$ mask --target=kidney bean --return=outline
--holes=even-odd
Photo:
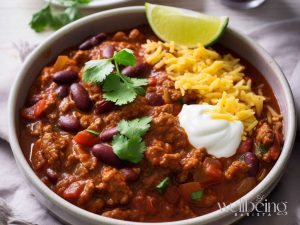
[[[57,87],[56,92],[57,96],[61,99],[66,98],[64,97],[68,96],[69,92],[69,87],[66,85],[61,85]]]
[[[58,178],[58,176],[56,172],[50,168],[49,167],[46,171],[46,174],[50,182],[55,183],[57,182]]]
[[[95,38],[100,42],[104,41],[107,36],[106,33],[102,32],[98,34],[93,37]]]
[[[124,175],[126,181],[133,182],[138,180],[139,176],[140,175],[136,173],[133,169],[129,168],[124,168],[119,171]]]
[[[258,173],[259,167],[259,161],[255,154],[252,152],[248,152],[244,153],[241,157],[241,159],[249,166],[249,170],[248,172],[249,176],[254,176]]]
[[[102,100],[104,101],[97,102],[95,105],[95,110],[96,114],[99,114],[106,113],[112,110],[115,106],[113,102],[109,101],[108,101]]]
[[[130,77],[131,75],[132,77],[135,72],[135,67],[133,66],[128,66],[124,68],[123,68],[121,72],[122,74]]]
[[[75,117],[70,115],[66,116],[60,116],[60,118],[58,120],[58,124],[60,127],[62,129],[69,132],[74,132],[78,131],[81,127],[79,120]]]
[[[79,50],[87,50],[93,47],[93,45],[90,39],[89,39],[85,41],[81,44],[80,43]]]
[[[88,93],[82,85],[78,83],[75,83],[71,85],[70,89],[72,98],[74,101],[77,108],[82,111],[86,112],[90,110],[92,106],[92,102],[90,98]]]
[[[237,151],[238,153],[242,154],[247,152],[251,152],[253,146],[253,142],[252,138],[247,138],[246,140],[242,141]]]
[[[120,167],[122,162],[115,154],[111,146],[104,144],[97,144],[92,147],[92,152],[95,157],[99,160],[109,165],[116,167]]]
[[[78,73],[75,72],[70,70],[62,70],[64,71],[59,71],[54,74],[53,77],[53,81],[58,84],[68,84],[72,83],[78,79]]]
[[[104,33],[100,33],[82,43],[79,47],[80,50],[87,50],[99,44],[106,38],[106,34]]]
[[[164,104],[164,101],[161,95],[158,95],[158,94],[154,92],[149,92],[151,93],[147,93],[145,97],[146,97],[147,103],[152,106],[159,106]]]
[[[27,99],[26,103],[26,107],[29,107],[35,105],[41,98],[41,96],[36,94],[31,96]]]
[[[115,48],[114,46],[110,45],[106,46],[103,50],[102,55],[104,58],[112,58],[116,49]]]
[[[114,128],[108,129],[102,132],[99,136],[101,141],[108,141],[112,139],[114,135],[118,134],[119,132],[119,131],[116,127]]]
[[[145,71],[147,67],[147,64],[142,62],[137,63],[135,66],[129,66],[125,67],[122,71],[122,74],[127,76],[132,77],[142,76]]]

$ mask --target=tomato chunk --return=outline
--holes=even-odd
[[[24,108],[21,112],[22,117],[26,119],[27,120],[35,120],[39,118],[45,110],[46,108],[46,100],[42,99],[43,100],[39,100],[37,103],[30,107],[26,108]]]
[[[74,137],[73,139],[79,144],[84,145],[90,147],[91,147],[96,144],[99,143],[100,139],[98,135],[93,134],[85,130],[78,132]]]
[[[71,184],[65,189],[63,193],[63,197],[69,200],[72,200],[78,198],[82,191],[84,187],[84,184],[86,184],[82,181],[77,181]]]

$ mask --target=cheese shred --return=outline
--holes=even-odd
[[[217,106],[208,112],[213,118],[233,121],[240,120],[244,126],[244,135],[250,134],[258,123],[256,116],[260,116],[263,109],[265,98],[261,91],[257,94],[252,91],[252,80],[244,74],[245,67],[241,64],[239,59],[230,54],[222,55],[211,49],[206,48],[200,44],[195,48],[188,48],[184,46],[178,46],[173,42],[165,43],[158,41],[153,41],[147,40],[146,44],[143,45],[146,62],[152,65],[157,69],[164,69],[168,75],[170,79],[174,81],[175,88],[180,90],[183,96],[188,89],[194,92],[198,95],[201,104],[205,103]],[[272,117],[277,113],[268,108]]]

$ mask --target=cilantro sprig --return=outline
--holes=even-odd
[[[120,159],[129,161],[133,163],[138,163],[142,160],[144,156],[144,152],[146,148],[144,141],[142,140],[142,136],[148,131],[150,127],[150,123],[152,119],[151,117],[144,117],[136,119],[129,121],[123,120],[118,123],[117,128],[120,132],[120,134],[113,136],[112,145],[114,152]]]
[[[100,135],[100,132],[94,131],[96,130],[86,129],[86,131],[92,134],[96,135]]]
[[[133,78],[128,77],[123,75],[120,71],[119,66],[135,66],[136,60],[133,51],[126,48],[114,53],[113,57],[108,59],[93,60],[86,62],[84,69],[83,76],[83,81],[88,82],[100,83],[102,85],[104,93],[103,96],[106,100],[114,102],[117,105],[123,105],[134,101],[137,95],[145,95],[145,90],[142,86],[146,85],[149,81],[147,79]]]
[[[31,20],[29,24],[31,28],[37,32],[41,32],[45,30],[46,28],[50,28],[56,30],[69,23],[76,20],[81,17],[81,16],[78,9],[78,5],[81,4],[87,4],[91,2],[91,0],[60,0],[60,1],[63,5],[67,7],[63,12],[58,12],[52,8],[51,7],[50,2],[40,10],[38,12],[34,13]]]
[[[159,183],[155,188],[156,191],[160,193],[164,192],[170,184],[171,181],[169,177],[167,177]]]
[[[259,151],[263,154],[266,154],[267,153],[269,149],[262,143],[260,143],[258,147]]]
[[[204,192],[202,191],[195,191],[197,192],[192,192],[190,198],[191,196],[191,200],[195,200],[193,201],[198,200],[199,200],[203,198],[204,194]]]

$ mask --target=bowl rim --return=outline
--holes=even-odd
[[[128,221],[115,219],[95,214],[80,208],[68,202],[55,193],[42,182],[35,173],[27,161],[20,147],[17,134],[16,124],[18,111],[16,103],[18,97],[16,91],[22,87],[22,81],[26,79],[26,72],[31,67],[35,59],[47,48],[58,39],[62,38],[67,33],[88,23],[99,20],[104,17],[110,17],[117,16],[121,13],[124,14],[141,13],[145,11],[143,6],[131,6],[108,10],[90,15],[76,21],[64,27],[53,34],[38,46],[27,58],[23,64],[17,77],[14,82],[9,95],[8,118],[9,140],[15,159],[30,183],[40,193],[48,198],[55,205],[61,209],[66,210],[68,214],[76,216],[87,221],[101,224],[101,222],[108,224],[128,225]],[[245,195],[231,204],[233,209],[239,208],[239,199],[251,200],[255,199],[262,191],[267,189],[272,186],[272,182],[279,179],[282,171],[286,164],[291,153],[295,138],[296,132],[296,115],[292,93],[286,78],[276,62],[266,51],[250,38],[236,30],[229,27],[227,31],[246,42],[249,46],[262,56],[274,73],[282,86],[286,101],[288,124],[284,145],[280,157],[266,177],[253,189]],[[163,225],[195,225],[201,223],[206,223],[220,220],[232,213],[228,211],[223,211],[219,209],[210,213],[197,217],[178,221],[158,223]],[[131,225],[159,224],[157,223],[133,222],[129,221]]]
[[[99,1],[97,1],[86,4],[82,4],[78,6],[79,8],[84,9],[95,9],[108,7],[117,5],[118,4],[122,4],[127,3],[133,1],[131,0],[116,0],[110,1],[112,0],[106,0],[102,2],[101,0]],[[58,1],[56,0],[54,0],[50,3],[53,5],[58,7],[62,7],[64,8],[67,6],[65,6]],[[50,0],[44,0],[46,3],[50,2]]]

